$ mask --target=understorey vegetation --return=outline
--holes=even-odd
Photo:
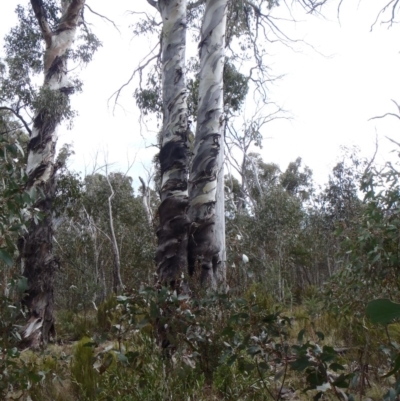
[[[263,44],[278,41],[293,43],[277,26],[269,12],[280,4],[273,0],[171,0],[147,1],[150,11],[139,14],[131,27],[135,35],[158,35],[159,55],[151,51],[136,71],[141,80],[133,95],[141,114],[141,121],[155,117],[159,129],[153,176],[139,177],[142,186],[136,188],[129,172],[113,171],[107,161],[84,175],[69,167],[74,145],[65,144],[56,151],[57,127],[76,116],[69,99],[83,84],[67,74],[90,61],[101,43],[92,32],[85,11],[112,22],[89,7],[84,0],[32,0],[16,7],[18,24],[5,39],[5,56],[0,63],[0,400],[33,401],[214,401],[289,400],[400,401],[400,143],[391,138],[393,161],[382,165],[361,156],[358,149],[344,147],[324,186],[316,186],[312,171],[300,156],[284,167],[264,159],[262,152],[264,129],[269,122],[288,115],[268,97],[267,84],[274,79],[265,63],[268,52]],[[256,98],[253,117],[245,120],[243,109],[250,91]],[[199,41],[199,56],[186,59],[186,39]],[[326,1],[297,0],[309,12],[319,11]],[[393,5],[392,22],[399,3],[389,2],[380,15]],[[395,102],[397,110],[387,115],[400,119],[400,106]],[[45,83],[37,85],[39,75]]]
[[[13,243],[24,226],[24,215],[18,212],[29,208],[34,200],[23,191],[25,178],[18,167],[24,160],[25,135],[16,130],[1,137],[1,167],[4,171],[2,186],[1,309],[1,398],[7,399],[58,400],[164,400],[168,399],[213,400],[353,400],[394,400],[399,390],[398,384],[400,325],[394,321],[398,316],[399,287],[397,278],[399,217],[399,165],[391,164],[379,169],[370,161],[360,160],[356,149],[344,149],[342,158],[333,169],[325,188],[315,191],[311,172],[299,158],[282,171],[277,165],[265,163],[259,155],[251,154],[252,162],[245,171],[248,195],[254,197],[250,207],[243,206],[240,182],[235,177],[225,176],[225,190],[228,259],[227,280],[228,292],[213,292],[201,285],[195,276],[187,279],[190,292],[159,286],[154,275],[155,224],[147,218],[143,203],[143,193],[135,193],[130,178],[121,173],[97,173],[83,177],[64,167],[72,149],[68,146],[59,154],[64,163],[58,174],[58,189],[54,208],[55,230],[55,254],[60,264],[54,284],[56,295],[56,336],[45,350],[35,352],[21,346],[20,328],[24,318],[24,309],[18,301],[28,287],[26,281],[12,265]],[[112,203],[115,234],[120,251],[121,275],[125,289],[118,296],[113,293],[114,256],[107,201],[110,195],[110,183],[115,193]],[[2,130],[18,126],[11,116],[3,114]],[[149,204],[155,213],[159,199],[149,190]]]

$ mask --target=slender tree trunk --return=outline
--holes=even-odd
[[[219,170],[217,178],[216,206],[215,213],[216,213],[215,222],[216,244],[219,251],[218,259],[220,263],[217,267],[215,278],[215,284],[218,289],[223,292],[227,291],[226,282],[226,251],[225,228],[225,192],[224,169],[224,161],[225,157],[224,146],[221,146],[219,154],[219,158],[218,162]],[[222,125],[220,130],[221,138],[221,143],[224,144],[224,138],[225,130]]]
[[[53,235],[52,206],[55,189],[55,174],[56,170],[54,162],[57,137],[56,130],[62,118],[61,110],[63,104],[68,102],[68,96],[73,90],[68,82],[66,60],[65,53],[72,45],[78,23],[85,0],[61,1],[63,14],[58,26],[52,31],[47,23],[46,16],[42,0],[31,0],[31,4],[41,30],[46,46],[46,50],[44,54],[44,79],[43,90],[48,92],[48,96],[53,96],[59,104],[52,103],[50,107],[43,107],[37,111],[33,124],[32,134],[28,145],[27,180],[27,190],[36,189],[39,195],[39,200],[36,205],[43,215],[41,221],[32,221],[27,234],[20,242],[20,246],[23,275],[27,278],[28,286],[27,296],[23,300],[29,311],[28,321],[23,331],[23,342],[27,345],[34,348],[47,344],[50,334],[54,333],[54,305],[53,284],[55,271],[57,263],[53,255],[52,244]]]
[[[159,280],[164,283],[174,286],[179,278],[181,272],[187,270],[187,248],[189,220],[187,214],[188,203],[187,190],[188,162],[188,129],[187,92],[185,78],[186,17],[186,6],[187,0],[160,0],[157,5],[163,20],[162,45],[162,81],[163,111],[164,115],[163,122],[161,150],[159,154],[162,178],[161,187],[161,204],[158,211],[160,221],[160,225],[157,231],[158,243],[156,258]]]
[[[110,239],[113,250],[114,263],[113,268],[113,291],[116,295],[122,289],[124,288],[120,272],[121,268],[120,263],[120,255],[117,241],[114,228],[114,223],[112,209],[112,199],[114,198],[115,194],[114,190],[111,183],[108,175],[108,171],[106,171],[106,177],[111,193],[108,199],[109,222],[111,235]]]
[[[150,199],[150,190],[149,188],[141,177],[139,177],[139,179],[142,185],[142,201],[144,209],[146,213],[147,220],[150,228],[153,224],[153,216],[151,208]]]
[[[224,262],[222,237],[224,238],[223,206],[217,202],[223,202],[221,195],[221,187],[217,182],[223,180],[223,77],[227,0],[207,0],[201,33],[200,54],[199,99],[197,126],[194,148],[194,154],[189,182],[189,215],[192,222],[188,250],[188,261],[189,273],[193,274],[197,264],[201,267],[201,280],[203,284],[207,283],[215,287],[217,283],[217,277],[224,275],[217,272],[223,268]]]

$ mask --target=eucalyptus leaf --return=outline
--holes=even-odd
[[[366,309],[366,314],[367,316],[373,324],[379,324],[386,325],[390,323],[395,320],[400,318],[400,304],[395,303],[387,299],[378,299],[368,302]]]
[[[12,258],[9,253],[5,250],[0,250],[0,260],[1,260],[7,264],[7,265],[11,267],[13,264],[14,263]]]

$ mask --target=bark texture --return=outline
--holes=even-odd
[[[28,321],[23,331],[23,341],[27,346],[35,348],[48,343],[50,335],[54,332],[54,306],[53,283],[57,262],[53,256],[52,247],[53,235],[52,206],[55,190],[55,150],[57,138],[56,130],[62,118],[62,108],[55,104],[38,110],[34,119],[32,132],[28,146],[27,177],[27,190],[36,189],[39,195],[39,199],[36,205],[44,217],[39,221],[32,221],[27,234],[20,241],[19,246],[21,254],[22,271],[28,282],[27,294],[23,301],[29,311]],[[61,0],[63,14],[58,26],[51,30],[46,19],[46,14],[42,0],[31,0],[31,4],[41,30],[46,46],[44,57],[44,80],[43,89],[55,92],[55,98],[61,101],[73,91],[68,82],[65,52],[71,47],[85,0]]]
[[[156,258],[159,279],[162,283],[174,286],[182,271],[187,271],[187,249],[189,220],[187,215],[188,201],[187,181],[188,175],[188,125],[187,92],[185,78],[186,17],[186,6],[187,0],[160,0],[157,5],[163,20],[162,45],[162,71],[163,123],[161,148],[159,157],[160,161],[162,181],[161,186],[161,202],[158,212],[160,221],[160,225],[157,231],[158,243]]]
[[[218,285],[217,280],[224,277],[225,241],[224,223],[223,176],[223,145],[223,75],[227,0],[207,0],[201,33],[200,54],[199,99],[197,125],[194,148],[194,153],[189,182],[189,215],[191,219],[191,226],[188,250],[188,272],[192,275],[198,265],[201,269],[201,282],[214,287]]]

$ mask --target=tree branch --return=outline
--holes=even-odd
[[[90,12],[110,22],[115,28],[119,33],[121,33],[116,24],[112,20],[105,16],[99,13],[98,13],[92,9],[89,5],[85,4],[85,7],[89,9]]]
[[[40,28],[47,46],[49,47],[51,44],[51,39],[52,33],[47,20],[45,11],[42,0],[31,0],[31,4]]]
[[[395,12],[396,8],[399,4],[400,0],[391,0],[380,10],[374,22],[371,26],[371,32],[378,21],[380,16],[384,14],[389,7],[390,6],[392,6],[391,15],[388,21],[382,21],[382,24],[389,24],[389,27],[392,26],[395,21]]]
[[[150,52],[146,55],[142,61],[147,60],[143,64],[139,64],[139,67],[136,68],[131,75],[127,82],[121,86],[118,90],[113,93],[108,100],[108,104],[111,100],[111,99],[115,97],[113,111],[114,113],[116,107],[118,103],[118,100],[120,96],[123,89],[130,84],[134,77],[137,72],[139,73],[139,86],[141,89],[142,81],[142,73],[145,68],[155,59],[159,58],[161,54],[161,45],[159,50],[158,54],[157,54],[146,60],[146,58],[150,56],[154,51],[156,47],[160,45],[160,41],[159,41]]]
[[[15,110],[11,108],[7,107],[0,107],[0,110],[6,110],[12,112],[23,124],[25,128],[28,132],[31,137],[32,132],[28,124],[22,116]]]
[[[394,113],[385,113],[384,115],[378,116],[373,117],[368,120],[369,121],[376,119],[380,119],[385,117],[388,116],[392,116],[397,118],[400,119],[400,116]]]
[[[62,31],[66,30],[73,29],[77,26],[83,8],[85,4],[85,0],[72,0],[67,10],[64,15],[63,15],[57,28],[57,31]]]

